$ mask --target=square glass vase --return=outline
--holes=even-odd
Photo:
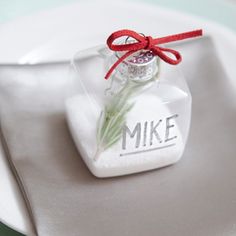
[[[77,94],[66,101],[66,110],[68,125],[76,146],[82,158],[91,172],[98,177],[108,177],[125,175],[155,169],[176,163],[183,154],[188,135],[191,118],[191,95],[184,77],[179,67],[167,64],[156,57],[146,58],[148,52],[140,52],[120,64],[108,80],[103,79],[106,73],[118,56],[104,46],[99,46],[77,53],[72,60],[69,75],[75,82]],[[135,64],[133,60],[139,60],[139,64]],[[144,57],[146,62],[141,61]]]

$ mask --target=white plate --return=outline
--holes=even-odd
[[[206,36],[207,35],[213,38],[217,50],[227,73],[232,80],[236,77],[235,65],[236,57],[236,37],[234,33],[227,29],[214,23],[171,10],[158,7],[154,5],[148,5],[143,3],[130,1],[114,1],[100,0],[98,1],[82,1],[75,4],[43,12],[14,21],[0,26],[0,63],[36,63],[50,61],[68,60],[76,51],[105,42],[108,35],[113,31],[124,28],[129,28],[141,32],[155,36],[162,36],[203,27]],[[5,223],[17,230],[26,234],[31,231],[31,227],[23,201],[10,170],[4,154],[0,145],[0,184],[1,188],[0,201],[0,219]]]

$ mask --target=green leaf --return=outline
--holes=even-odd
[[[130,98],[134,96],[146,85],[151,83],[159,78],[159,72],[156,77],[146,82],[136,83],[138,82],[129,81],[124,86],[118,93],[113,96],[109,103],[105,106],[104,111],[101,112],[97,125],[97,152],[94,159],[97,159],[100,153],[105,150],[111,147],[119,141],[122,135],[122,130],[126,122],[127,114],[131,111],[135,104],[136,103],[130,103]]]

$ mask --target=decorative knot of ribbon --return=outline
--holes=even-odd
[[[157,38],[153,38],[150,36],[145,36],[138,33],[134,31],[125,29],[126,30],[120,30],[113,33],[109,36],[107,40],[107,44],[110,49],[114,51],[121,51],[125,52],[112,66],[109,70],[105,76],[105,79],[108,79],[116,67],[123,61],[132,54],[140,50],[150,50],[154,55],[159,57],[166,62],[173,65],[176,65],[181,62],[182,58],[180,53],[175,50],[158,46],[160,44],[172,42],[195,37],[202,36],[202,29],[196,30],[168,36]],[[122,44],[114,44],[114,40],[126,36],[129,38],[132,38],[136,41],[134,42]],[[171,57],[167,54],[172,54],[172,57]]]

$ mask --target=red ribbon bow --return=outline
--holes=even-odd
[[[116,67],[129,56],[135,52],[144,49],[152,51],[153,54],[159,57],[166,62],[173,65],[180,63],[182,59],[181,55],[178,51],[168,48],[164,48],[156,45],[182,40],[195,37],[202,36],[202,29],[191,31],[159,38],[153,38],[150,36],[144,36],[134,31],[130,30],[120,30],[113,33],[109,36],[107,40],[107,44],[110,49],[114,51],[128,51],[116,61],[106,74],[105,79],[108,79]],[[114,40],[124,36],[131,37],[137,41],[137,42],[126,44],[114,44]],[[164,52],[170,53],[176,58],[173,59]]]

